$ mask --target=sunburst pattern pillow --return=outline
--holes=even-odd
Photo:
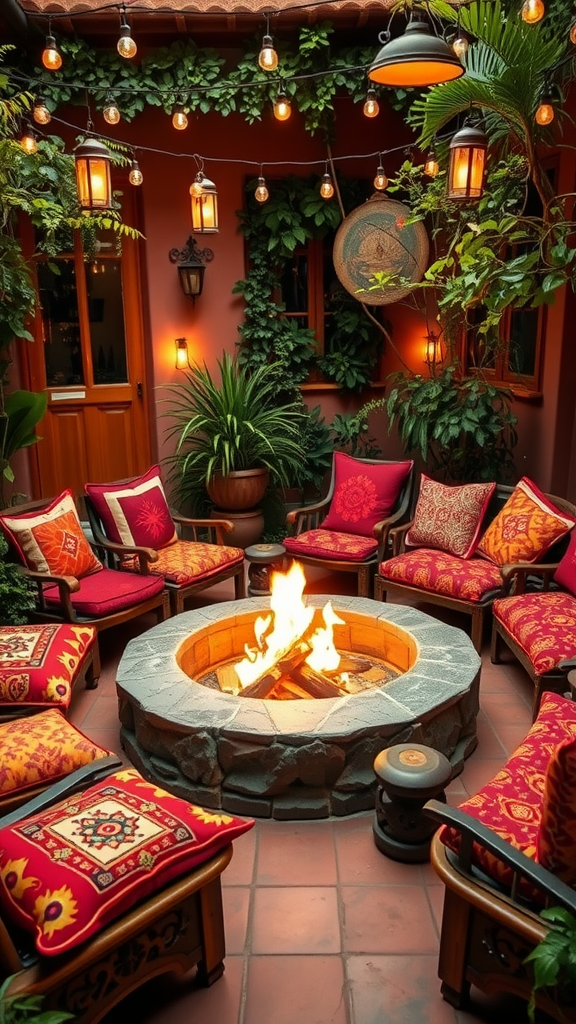
[[[159,473],[159,466],[155,465],[143,476],[122,484],[86,484],[86,492],[95,506],[104,526],[107,536],[113,541],[130,546],[143,546],[159,549],[176,540],[176,533]]]
[[[413,468],[413,461],[392,463],[372,464],[355,459],[343,453],[336,453],[334,463],[335,485],[329,512],[322,524],[323,529],[346,533],[372,537],[374,526],[392,513],[404,483]]]

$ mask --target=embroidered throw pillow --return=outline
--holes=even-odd
[[[159,466],[155,465],[147,473],[124,484],[86,484],[86,492],[93,502],[103,523],[105,532],[110,540],[130,546],[144,546],[159,549],[177,540],[174,524],[168,506],[160,475]]]
[[[477,553],[500,565],[518,562],[536,562],[545,554],[549,547],[567,533],[574,525],[574,520],[555,508],[533,482],[524,476],[516,486],[509,499],[482,536],[477,548]]]
[[[419,496],[412,525],[406,536],[406,545],[437,548],[458,557],[469,558],[475,550],[485,512],[496,486],[496,482],[448,486],[433,480],[422,473]]]
[[[71,490],[66,490],[51,503],[40,511],[27,513],[17,516],[8,515],[0,516],[0,525],[8,538],[16,547],[26,565],[32,570],[44,573],[73,576],[79,578],[102,568],[102,563],[96,558],[83,532]]]
[[[408,461],[378,465],[362,462],[343,453],[336,453],[334,465],[335,483],[334,492],[328,515],[321,524],[323,529],[367,536],[372,536],[373,527],[393,511],[402,487],[413,466],[413,461]]]
[[[574,855],[576,848],[576,734],[572,739],[568,739],[557,746],[547,768],[542,806],[542,812],[537,841],[537,860],[563,882],[572,887],[576,884],[576,859]]]
[[[576,530],[572,530],[570,539],[567,550],[559,563],[554,575],[554,580],[572,594],[576,596]]]
[[[97,635],[94,626],[44,623],[38,624],[0,627],[0,705],[19,705],[24,706],[53,704],[67,708],[70,702],[73,683]]]
[[[77,946],[134,905],[176,877],[187,874],[253,826],[253,820],[243,820],[229,814],[204,810],[144,781],[134,768],[121,771],[46,811],[0,830],[0,906],[15,923],[34,935],[38,952],[54,956]]]

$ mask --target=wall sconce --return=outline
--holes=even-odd
[[[480,127],[467,123],[455,134],[450,143],[450,159],[448,175],[448,188],[447,195],[449,199],[462,200],[473,200],[481,198],[483,193],[488,140],[486,135]]]
[[[202,293],[205,268],[205,264],[213,259],[214,253],[210,248],[199,249],[195,239],[190,236],[183,250],[174,249],[170,250],[169,255],[170,261],[178,264],[180,283],[184,294],[192,298],[193,304],[196,297]]]
[[[75,149],[75,162],[77,186],[79,202],[83,210],[103,210],[110,209],[112,205],[112,192],[110,168],[112,157],[106,146],[95,138],[88,138]]]
[[[185,337],[175,338],[175,348],[176,352],[175,365],[176,369],[186,370],[190,368],[187,339]]]
[[[202,171],[198,171],[194,181],[190,187],[192,224],[193,230],[199,233],[217,233],[219,229],[218,222],[218,197],[216,185],[204,175]]]
[[[442,353],[440,337],[430,330],[425,337],[425,363],[431,371],[438,365],[442,363]]]

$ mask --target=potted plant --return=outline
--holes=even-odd
[[[186,373],[184,382],[170,385],[171,399],[166,414],[172,421],[166,436],[176,439],[176,451],[168,460],[170,481],[180,502],[200,515],[212,507],[221,518],[255,519],[261,514],[258,506],[269,487],[275,489],[286,485],[304,459],[304,451],[300,440],[303,416],[301,403],[295,400],[282,400],[283,389],[278,368],[271,364],[264,364],[253,370],[240,364],[226,353],[218,364],[219,382],[205,365],[193,364]]]
[[[534,982],[531,999],[528,1006],[528,1016],[531,1024],[535,1022],[536,995],[539,990],[546,990],[556,1002],[563,1006],[574,1007],[576,1000],[576,919],[566,908],[557,906],[548,908],[542,911],[540,916],[552,925],[545,938],[531,951],[523,963],[532,963]]]

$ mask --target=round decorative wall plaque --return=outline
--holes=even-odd
[[[427,233],[422,222],[407,223],[411,213],[410,209],[400,202],[376,193],[362,206],[357,208],[345,218],[337,231],[333,248],[334,267],[339,280],[345,289],[360,301],[370,305],[384,305],[398,301],[411,292],[413,286],[404,284],[390,285],[369,291],[375,272],[394,274],[415,284],[421,280],[427,265],[429,248]]]

